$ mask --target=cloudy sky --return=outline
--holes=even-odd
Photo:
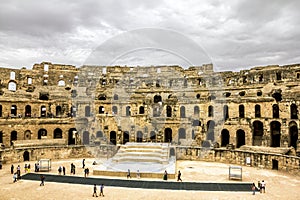
[[[217,70],[230,70],[234,71],[251,67],[275,64],[282,65],[296,63],[300,63],[300,0],[233,0],[229,1],[213,0],[151,0],[147,1],[133,0],[84,0],[37,0],[0,0],[0,66],[18,68],[25,66],[29,69],[35,63],[45,61],[79,66],[90,63],[93,57],[98,57],[97,64],[151,65],[163,64],[200,65],[207,62],[212,62]],[[202,59],[204,54],[209,59]]]

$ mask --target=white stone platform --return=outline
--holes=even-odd
[[[176,168],[176,156],[170,156],[170,148],[168,143],[136,143],[128,142],[124,145],[120,146],[120,148],[114,157],[111,158],[97,167],[94,168],[93,173],[94,175],[117,176],[122,176],[126,177],[129,168],[132,177],[136,177],[136,172],[139,170],[141,178],[145,177],[150,178],[162,178],[163,175],[166,169],[167,170],[169,178],[175,178]]]

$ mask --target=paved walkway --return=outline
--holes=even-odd
[[[251,183],[212,183],[190,182],[183,182],[153,181],[135,180],[113,179],[89,177],[87,178],[75,176],[69,176],[48,174],[38,173],[29,173],[22,176],[22,179],[29,180],[40,181],[40,176],[43,175],[45,176],[45,182],[53,182],[62,183],[79,184],[90,185],[97,184],[95,185],[104,184],[105,186],[124,187],[131,188],[154,189],[182,190],[207,191],[221,191],[244,192],[249,192]]]

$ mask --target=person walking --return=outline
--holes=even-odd
[[[82,162],[82,167],[84,170],[85,166],[85,159],[83,159]]]
[[[96,184],[94,184],[93,191],[94,191],[92,196],[94,197],[94,196],[98,197],[97,194],[97,189]]]
[[[253,196],[254,195],[255,195],[256,188],[255,183],[252,183],[251,188]]]
[[[45,176],[41,175],[40,178],[41,181],[40,186],[44,186]]]
[[[130,169],[128,169],[127,175],[127,179],[130,178],[131,179]]]
[[[11,165],[11,174],[14,174],[14,165]]]
[[[168,178],[168,174],[166,170],[165,171],[163,176],[163,180],[167,180]]]
[[[266,182],[265,184],[264,180],[262,180],[261,185],[261,189],[260,187],[261,193],[263,193],[261,192],[265,193]]]
[[[103,196],[104,198],[104,193],[103,192],[104,188],[104,184],[101,184],[100,187],[100,192],[99,196]]]
[[[181,181],[182,183],[181,174],[180,169],[179,171],[178,169],[177,181]]]
[[[62,171],[63,169],[63,175],[65,175],[66,170],[64,166],[63,165]]]
[[[13,176],[13,181],[14,183],[17,182],[17,173],[14,173]]]

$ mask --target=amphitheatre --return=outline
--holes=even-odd
[[[299,117],[298,108],[300,104],[300,64],[259,66],[237,72],[228,71],[215,72],[212,64],[206,64],[185,69],[179,66],[150,66],[146,67],[112,66],[76,66],[43,62],[28,69],[0,68],[0,160],[2,167],[0,171],[0,178],[2,185],[0,189],[0,199],[92,199],[92,185],[63,183],[47,181],[51,175],[57,175],[58,166],[66,166],[66,177],[70,176],[70,163],[76,164],[77,175],[82,181],[100,178],[133,182],[138,181],[153,181],[165,183],[162,179],[164,171],[168,171],[169,178],[166,184],[175,184],[181,189],[175,190],[152,188],[145,189],[113,186],[106,186],[104,191],[106,199],[252,199],[250,183],[265,180],[267,184],[266,194],[257,193],[260,199],[297,199],[300,189],[300,162]],[[27,174],[16,183],[11,182],[10,165],[20,165],[24,175],[24,164],[33,165],[42,159],[49,159],[51,170],[46,173],[46,187],[40,187],[39,182],[25,179]],[[249,191],[213,191],[197,190],[189,191],[185,188],[189,182],[212,184],[222,183],[249,184]],[[242,170],[238,180],[229,179],[230,166]],[[83,179],[82,159],[90,170],[89,178]],[[183,183],[175,181],[179,169],[182,173]],[[132,179],[126,180],[127,169],[132,169]],[[140,171],[141,179],[136,178],[137,169]]]

